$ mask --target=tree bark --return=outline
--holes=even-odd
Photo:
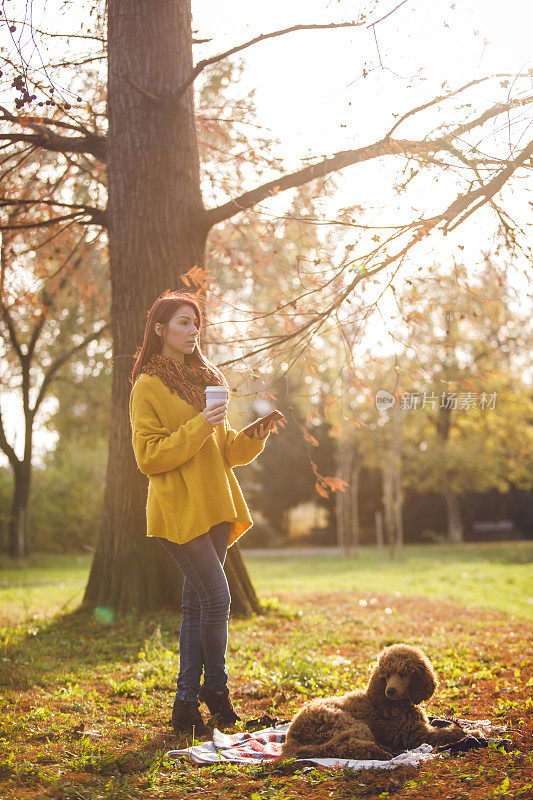
[[[341,550],[346,550],[346,530],[344,522],[344,508],[343,493],[339,491],[335,494],[336,507],[336,521],[337,547]],[[339,474],[338,477],[342,477]]]
[[[355,550],[358,551],[360,546],[359,506],[359,482],[360,466],[358,465],[353,470],[351,476],[351,523],[352,543]]]
[[[195,265],[203,266],[207,229],[200,187],[200,170],[194,115],[192,86],[175,104],[156,99],[174,94],[192,70],[191,5],[170,0],[148,3],[143,0],[108,0],[108,104],[109,126],[108,149],[108,203],[113,359],[111,422],[104,507],[94,559],[81,608],[103,607],[113,613],[140,612],[175,606],[182,586],[174,563],[157,543],[147,539],[145,510],[148,481],[137,469],[132,447],[129,414],[130,376],[137,346],[142,340],[147,312],[158,295],[168,289],[185,288],[179,277]],[[257,600],[234,545],[228,552],[227,569],[235,607],[245,613],[257,607]]]
[[[13,558],[21,558],[29,555],[30,550],[28,536],[28,516],[31,480],[31,463],[24,461],[14,471],[14,488],[8,530],[8,544],[9,556]]]
[[[10,455],[10,462],[13,470],[14,480],[14,489],[8,529],[8,546],[9,556],[13,558],[21,558],[30,555],[29,528],[28,521],[32,471],[33,426],[34,415],[28,408],[28,391],[26,387],[29,386],[29,370],[23,367],[23,381],[25,388],[23,403],[25,419],[25,434],[23,459],[18,460],[15,453],[11,450]]]
[[[448,531],[448,541],[455,543],[460,543],[464,541],[464,534],[459,501],[457,496],[452,490],[447,490],[445,493],[447,511]]]
[[[395,554],[396,558],[401,559],[403,555],[403,519],[402,515],[403,505],[401,474],[401,440],[400,411],[396,403],[393,409],[393,434],[394,438],[393,451],[393,485],[394,501],[395,529]]]
[[[383,519],[381,510],[377,510],[375,514],[376,544],[378,553],[381,558],[384,554],[383,531]]]
[[[349,494],[347,490],[340,490],[335,493],[336,522],[337,532],[337,547],[347,555],[351,554],[351,538],[349,528],[350,521],[348,515],[349,509],[348,505],[349,501]],[[350,476],[347,472],[349,467],[346,441],[342,435],[337,441],[336,456],[336,475],[343,480],[349,480]]]
[[[385,458],[382,465],[383,491],[384,519],[385,526],[385,535],[388,547],[390,559],[394,559],[395,551],[395,522],[393,492],[393,475],[392,464],[388,462]]]
[[[258,613],[261,609],[258,599],[241,556],[240,551],[236,545],[233,545],[228,552],[228,556],[225,565],[225,572],[230,586],[231,600],[231,610],[232,614],[248,615],[252,613]]]

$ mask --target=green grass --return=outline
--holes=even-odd
[[[245,555],[245,559],[254,584],[259,593],[290,592],[296,590],[314,590],[318,592],[342,590],[365,593],[380,593],[439,598],[501,610],[511,614],[533,617],[533,542],[520,541],[482,544],[406,546],[402,561],[391,561],[388,557],[380,558],[375,550],[363,549],[359,555],[346,556],[329,554],[303,557],[291,551],[279,556]]]
[[[530,615],[532,542],[485,545],[407,547],[403,562],[382,561],[370,550],[350,559],[339,556],[245,556],[254,583],[265,604],[265,613],[248,618],[231,618],[227,657],[231,691],[242,720],[259,717],[266,711],[282,719],[290,719],[308,697],[337,694],[365,685],[379,649],[398,640],[421,646],[429,654],[441,683],[429,706],[430,713],[486,720],[509,731],[513,747],[508,753],[493,747],[432,761],[417,770],[363,771],[300,769],[290,762],[250,766],[220,763],[207,768],[169,758],[165,753],[187,743],[176,739],[168,724],[179,666],[179,614],[167,611],[119,618],[107,625],[93,615],[57,614],[58,609],[73,610],[81,599],[92,556],[37,555],[18,564],[0,563],[0,671],[0,797],[12,800],[47,797],[51,800],[143,800],[148,797],[237,800],[247,797],[277,800],[345,800],[352,797],[438,800],[447,797],[487,800],[503,797],[524,798],[531,796],[533,769],[531,751],[532,668]]]
[[[35,554],[27,559],[12,561],[5,556],[0,559],[0,626],[28,621],[32,619],[45,619],[59,611],[66,612],[73,610],[81,601],[88,576],[92,558],[90,554],[79,555],[71,554]]]
[[[283,555],[251,555],[244,551],[244,556],[254,584],[259,594],[270,595],[295,591],[317,591],[346,590],[363,593],[380,593],[441,598],[501,610],[510,614],[533,617],[533,542],[520,541],[484,544],[406,546],[402,561],[390,561],[387,556],[380,558],[375,550],[363,549],[360,554],[351,556],[323,554],[316,556],[302,556],[292,550]],[[0,625],[46,618],[60,610],[72,611],[81,601],[91,562],[92,555],[67,555],[37,554],[22,562],[12,563],[4,556],[0,562]]]

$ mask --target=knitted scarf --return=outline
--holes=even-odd
[[[183,364],[166,355],[154,353],[142,367],[139,372],[158,376],[172,392],[176,393],[184,400],[202,411],[206,408],[205,393],[205,386],[218,385],[223,386],[229,389],[226,379],[220,371],[214,365],[206,366],[194,352],[187,364]]]

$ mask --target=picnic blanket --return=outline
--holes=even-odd
[[[269,726],[256,732],[244,731],[231,734],[226,734],[214,728],[212,740],[180,750],[169,750],[167,756],[173,758],[188,758],[199,764],[219,763],[224,761],[236,763],[255,764],[265,761],[274,761],[280,757],[282,748],[290,722]],[[315,763],[327,767],[344,767],[355,770],[369,768],[392,769],[406,765],[417,766],[430,759],[438,757],[444,748],[435,749],[430,744],[423,744],[418,747],[398,754],[388,761],[326,758],[304,758],[295,760]],[[467,733],[469,728],[479,728],[488,734],[491,730],[491,724],[489,720],[470,721],[466,720],[454,720],[461,724]],[[463,749],[470,749],[477,740],[468,735],[464,740],[473,740]]]

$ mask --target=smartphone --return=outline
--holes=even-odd
[[[244,433],[250,437],[248,438],[253,438],[253,434],[256,429],[259,429],[260,425],[264,423],[267,423],[272,420],[276,420],[284,419],[284,415],[278,410],[276,409],[264,417],[258,419],[245,428],[244,429]]]

